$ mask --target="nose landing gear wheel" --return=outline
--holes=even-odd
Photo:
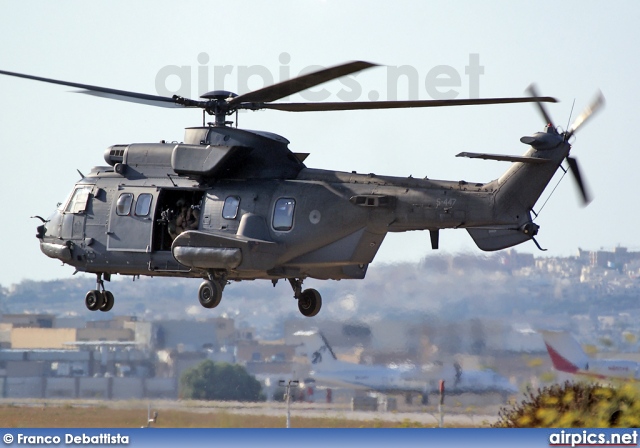
[[[103,295],[100,291],[96,290],[91,290],[86,294],[85,299],[85,304],[87,308],[91,311],[95,311],[101,308],[104,303],[104,299]]]
[[[201,305],[206,308],[214,308],[220,304],[222,296],[222,286],[217,282],[209,280],[204,280],[199,288],[198,294],[198,298]]]
[[[322,301],[320,293],[316,290],[311,288],[303,291],[298,299],[298,306],[299,310],[304,316],[308,317],[312,317],[318,314],[320,310],[322,305]]]
[[[109,291],[105,290],[104,285],[103,276],[104,274],[104,280],[110,281],[110,274],[96,273],[96,289],[88,292],[85,297],[85,306],[91,311],[99,310],[103,312],[110,311],[114,305],[114,295]]]

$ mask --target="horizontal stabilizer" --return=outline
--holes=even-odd
[[[550,160],[540,158],[517,156],[502,155],[498,154],[476,153],[466,152],[462,152],[458,154],[457,153],[456,157],[478,158],[480,159],[502,161],[527,163],[534,164],[541,164],[546,163]]]

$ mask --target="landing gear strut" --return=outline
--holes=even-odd
[[[91,311],[99,310],[103,312],[108,312],[114,307],[114,295],[109,291],[105,290],[104,286],[104,282],[102,278],[102,274],[98,272],[96,282],[96,289],[88,292],[85,297],[85,306]],[[110,281],[110,274],[104,274],[105,280]]]
[[[288,278],[289,281],[292,287],[294,294],[294,298],[298,300],[298,306],[300,313],[307,317],[312,317],[318,314],[322,305],[322,301],[320,293],[316,290],[311,288],[302,290],[302,279],[292,278]]]

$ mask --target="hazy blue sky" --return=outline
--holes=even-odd
[[[3,2],[0,32],[0,69],[153,94],[181,88],[193,98],[213,87],[236,91],[261,88],[264,80],[292,77],[313,65],[330,66],[358,58],[384,65],[356,75],[358,93],[338,80],[313,90],[312,94],[336,102],[346,93],[359,99],[432,98],[435,93],[431,77],[441,72],[458,81],[452,88],[459,98],[474,96],[519,96],[534,80],[543,94],[555,96],[562,102],[548,107],[557,124],[565,128],[575,98],[575,117],[600,88],[606,97],[607,107],[578,133],[573,149],[595,199],[588,208],[581,208],[572,178],[566,176],[536,222],[541,226],[538,242],[550,250],[543,255],[571,255],[579,247],[591,249],[621,245],[640,251],[637,230],[640,219],[634,187],[640,159],[634,131],[638,113],[638,55],[640,3],[625,0],[611,4],[591,1],[556,2],[340,1],[325,0],[202,2],[152,1],[59,1]],[[69,277],[74,270],[42,255],[35,237],[36,222],[30,215],[48,216],[69,193],[80,172],[104,163],[102,152],[111,144],[183,139],[183,127],[201,124],[200,111],[155,108],[70,93],[73,89],[0,76],[0,145],[2,157],[3,250],[0,284],[7,286],[25,278],[42,279]],[[439,109],[305,113],[266,111],[241,113],[240,127],[273,131],[288,138],[294,151],[312,153],[305,163],[311,167],[380,174],[489,182],[508,168],[506,163],[454,158],[461,151],[521,154],[527,149],[518,138],[542,130],[544,124],[532,104]],[[430,251],[428,232],[389,235],[375,261],[418,260]],[[466,251],[481,254],[465,230],[442,232],[441,249],[450,252]],[[516,249],[542,255],[531,242]],[[406,76],[394,79],[396,70],[412,75],[410,82]],[[213,83],[224,78],[224,87]],[[290,100],[306,100],[298,94]]]

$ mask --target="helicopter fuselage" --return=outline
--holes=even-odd
[[[185,143],[168,143],[116,145],[104,151],[108,166],[95,167],[76,184],[70,196],[38,230],[42,252],[82,271],[98,274],[98,291],[103,289],[101,275],[109,280],[110,274],[199,277],[221,290],[229,280],[288,279],[299,298],[302,279],[363,279],[387,233],[429,229],[433,248],[437,248],[439,229],[466,228],[482,250],[497,250],[532,239],[537,232],[529,211],[571,147],[557,135],[542,136],[555,142],[553,151],[531,149],[499,179],[486,183],[396,177],[311,169],[302,164],[307,155],[290,152],[287,140],[274,134],[214,126],[187,129]]]

